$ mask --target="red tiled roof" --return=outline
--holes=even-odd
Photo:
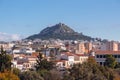
[[[88,55],[80,54],[75,54],[73,55],[80,56],[86,56]]]
[[[31,56],[34,56],[36,57],[40,54],[37,52],[33,52]]]
[[[74,56],[74,54],[69,52],[65,52],[60,54],[64,54],[68,56]]]
[[[78,54],[67,52],[62,53],[60,54],[64,54],[68,56],[87,56],[83,54]]]
[[[120,51],[95,51],[96,54],[120,54]]]

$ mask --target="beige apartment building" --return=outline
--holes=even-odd
[[[79,54],[84,54],[85,52],[85,47],[84,43],[78,43],[76,47],[76,53]]]
[[[107,42],[106,45],[106,49],[109,51],[118,51],[118,43],[114,41],[109,41],[111,42]]]
[[[88,53],[92,50],[93,46],[91,42],[86,42],[85,45],[85,52]]]

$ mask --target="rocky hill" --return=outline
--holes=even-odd
[[[50,38],[54,39],[69,40],[78,40],[76,39],[83,40],[88,40],[89,41],[94,39],[88,36],[84,35],[81,33],[76,32],[68,26],[62,23],[60,23],[53,26],[49,27],[48,27],[44,29],[38,34],[33,35],[28,37],[27,39],[29,39],[33,40],[37,38],[38,39],[44,39],[42,40],[48,39],[52,39]]]

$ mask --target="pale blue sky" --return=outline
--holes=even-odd
[[[87,35],[94,37],[100,37],[104,39],[104,38],[112,40],[120,40],[120,0],[0,0],[0,31],[1,33],[14,34],[18,34],[23,36],[27,36],[33,34],[39,33],[42,29],[48,26],[54,25],[60,22],[64,23],[68,25],[76,31],[78,32],[82,32]]]

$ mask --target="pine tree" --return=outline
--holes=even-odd
[[[4,72],[6,70],[10,70],[11,68],[12,63],[11,62],[12,59],[10,55],[6,54],[6,50],[5,52],[2,46],[1,48],[0,55],[0,72]]]
[[[54,68],[54,63],[50,61],[46,61],[48,60],[44,58],[40,52],[37,60],[37,63],[35,67],[37,71],[40,70],[50,70]]]

